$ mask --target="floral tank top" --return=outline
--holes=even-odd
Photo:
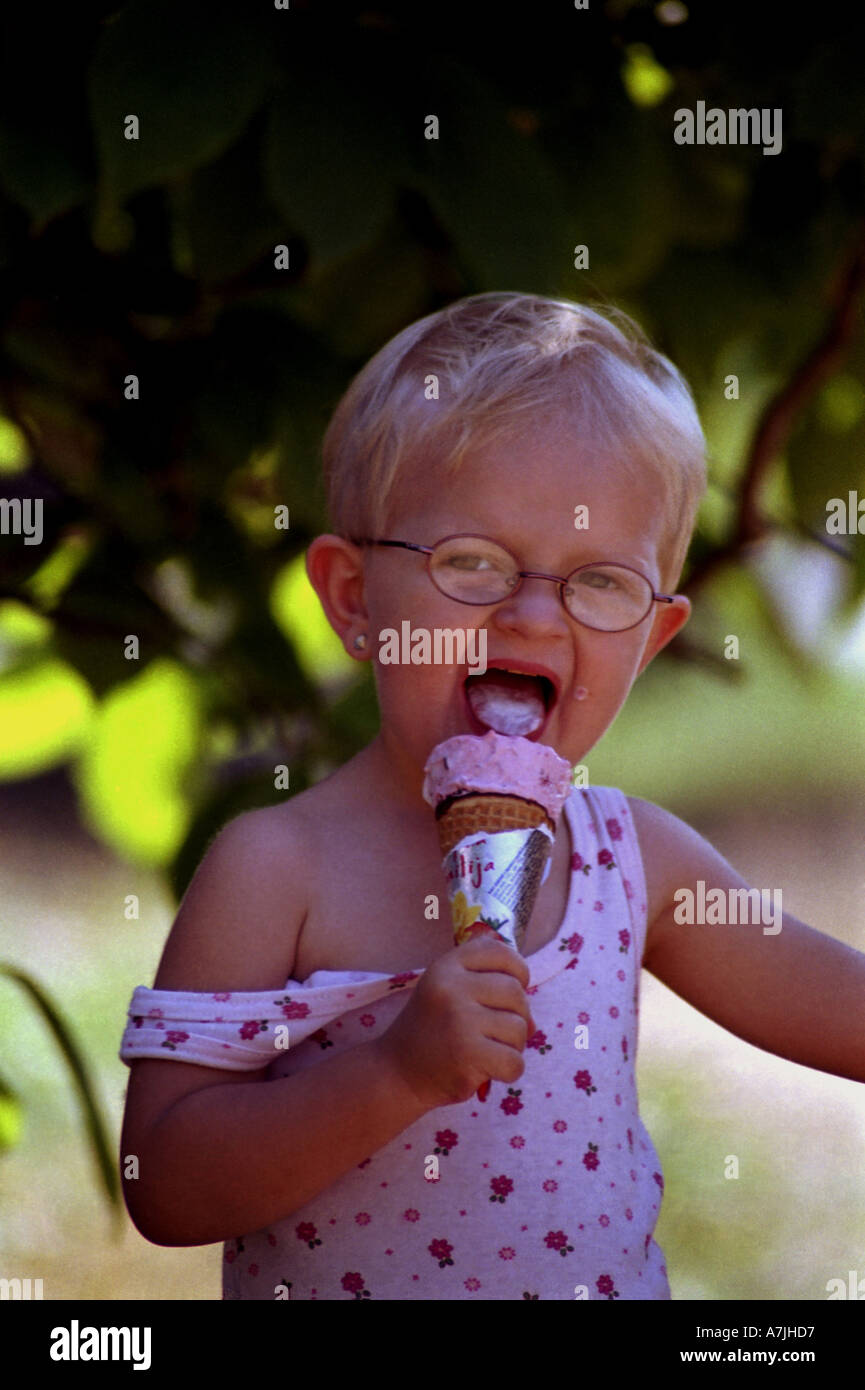
[[[653,1238],[664,1190],[659,1160],[639,1114],[635,1077],[640,969],[646,934],[646,890],[641,856],[626,797],[614,788],[572,789],[564,808],[571,844],[570,888],[564,919],[553,939],[529,958],[531,1008],[538,1030],[526,1041],[524,1073],[513,1086],[493,1081],[487,1098],[433,1109],[305,1205],[267,1228],[226,1240],[223,1253],[223,1299],[279,1300],[670,1299],[663,1253]],[[423,972],[418,970],[390,976],[369,972],[315,972],[304,983],[288,980],[283,991],[209,994],[135,989],[119,1056],[128,1064],[139,1057],[173,1058],[232,1069],[266,1068],[269,1079],[292,1074],[386,1031]]]

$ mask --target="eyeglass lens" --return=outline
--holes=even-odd
[[[430,573],[440,592],[464,603],[487,604],[501,602],[519,583],[518,567],[513,557],[495,542],[473,537],[458,537],[439,543],[430,557]],[[626,628],[640,621],[651,608],[652,587],[644,577],[624,567],[613,564],[597,564],[579,570],[564,587],[565,607],[574,618],[600,630],[613,631]]]

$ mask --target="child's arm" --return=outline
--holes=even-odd
[[[140,1178],[123,1182],[127,1207],[139,1231],[154,1243],[169,1245],[205,1244],[258,1229],[294,1209],[395,1136],[424,1112],[375,1047],[365,1044],[294,1076],[265,1083],[264,1069],[241,1073],[170,1060],[141,1059],[131,1064],[121,1154],[138,1154]],[[251,812],[230,823],[215,840],[194,877],[170,934],[155,982],[156,989],[215,992],[282,989],[293,970],[296,942],[304,918],[303,887],[310,875],[298,826],[267,812]]]
[[[697,1009],[744,1040],[789,1060],[851,1079],[865,1081],[865,955],[809,927],[785,912],[776,924],[754,923],[752,909],[746,925],[723,924],[692,924],[675,920],[674,913],[682,914],[682,899],[673,899],[677,890],[688,889],[697,896],[699,880],[705,884],[705,895],[720,887],[727,905],[731,902],[728,890],[750,887],[716,850],[693,829],[669,813],[636,798],[629,798],[643,858],[656,883],[656,912],[649,926],[643,964],[661,981]]]
[[[142,1059],[132,1062],[120,1156],[138,1155],[140,1177],[124,1179],[124,1194],[132,1220],[148,1241],[167,1246],[206,1244],[254,1231],[293,1213],[436,1105],[467,1098],[488,1075],[511,1082],[523,1071],[522,1050],[532,1022],[523,988],[528,982],[528,968],[506,945],[476,941],[449,953],[429,968],[391,1028],[383,1035],[294,1074],[268,1081],[263,1070],[239,1073],[170,1060]],[[157,989],[212,992],[282,989],[293,972],[296,942],[304,918],[303,887],[315,870],[304,850],[302,827],[285,809],[247,813],[230,823],[215,840],[190,884],[167,944],[155,983]]]

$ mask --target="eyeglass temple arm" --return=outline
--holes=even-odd
[[[394,540],[382,540],[365,538],[347,537],[353,544],[360,545],[373,545],[406,548],[418,552],[426,554],[431,554],[433,548],[411,543]]]

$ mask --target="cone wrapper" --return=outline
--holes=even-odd
[[[545,823],[494,833],[479,832],[462,839],[446,856],[443,863],[456,945],[475,936],[491,932],[520,952],[538,891],[548,872],[554,836]]]

